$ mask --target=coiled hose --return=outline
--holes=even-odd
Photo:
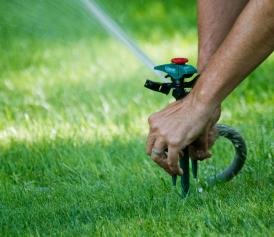
[[[240,171],[244,165],[245,161],[247,157],[247,151],[246,144],[243,138],[239,133],[239,132],[232,128],[226,125],[217,124],[216,127],[220,136],[225,138],[229,140],[233,144],[235,153],[234,159],[233,160],[229,167],[228,167],[224,170],[218,174],[215,175],[208,178],[207,183],[211,186],[216,184],[217,183],[225,182],[229,181],[240,172]]]

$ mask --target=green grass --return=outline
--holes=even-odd
[[[245,137],[248,147],[248,161],[241,174],[229,183],[212,188],[204,188],[203,194],[193,190],[188,198],[182,200],[171,186],[171,179],[145,155],[145,141],[148,128],[147,123],[148,115],[166,105],[171,98],[145,90],[143,84],[145,79],[155,77],[121,45],[103,32],[98,25],[85,14],[77,1],[30,1],[1,1],[0,16],[0,190],[0,236],[216,236],[274,236],[273,199],[274,182],[273,173],[273,79],[274,59],[273,55],[248,78],[224,103],[221,122],[237,128]],[[143,49],[158,63],[163,63],[171,57],[180,55],[189,57],[194,65],[198,48],[195,28],[195,1],[174,1],[174,6],[168,1],[116,1],[104,0],[104,6],[140,44]],[[205,177],[210,165],[227,163],[232,152],[219,142],[214,149],[214,157],[201,165],[201,178]]]

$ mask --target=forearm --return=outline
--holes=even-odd
[[[231,29],[237,18],[249,0],[198,0],[198,35],[199,37],[198,68],[199,72],[202,72],[211,57],[216,51],[219,47]]]
[[[230,32],[217,51],[214,53],[193,90],[191,94],[200,102],[213,107],[218,106],[229,93],[253,70],[265,59],[273,52],[274,46],[274,0],[250,0],[238,18]]]

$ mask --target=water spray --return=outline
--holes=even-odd
[[[151,59],[143,52],[134,40],[130,38],[116,22],[112,19],[103,11],[101,7],[92,0],[81,0],[81,1],[89,12],[98,20],[105,29],[108,32],[117,39],[125,45],[140,61],[144,64],[154,73],[164,81],[167,82],[167,79],[162,76],[162,73],[159,72],[154,70],[155,65]]]

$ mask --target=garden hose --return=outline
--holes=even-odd
[[[233,144],[235,153],[234,159],[233,160],[229,167],[228,167],[224,170],[218,174],[210,177],[207,179],[207,183],[211,186],[216,184],[217,183],[225,182],[229,181],[240,172],[245,162],[247,155],[247,151],[246,144],[243,138],[239,133],[239,132],[232,128],[226,125],[217,124],[216,127],[220,136],[225,138],[229,140]]]

